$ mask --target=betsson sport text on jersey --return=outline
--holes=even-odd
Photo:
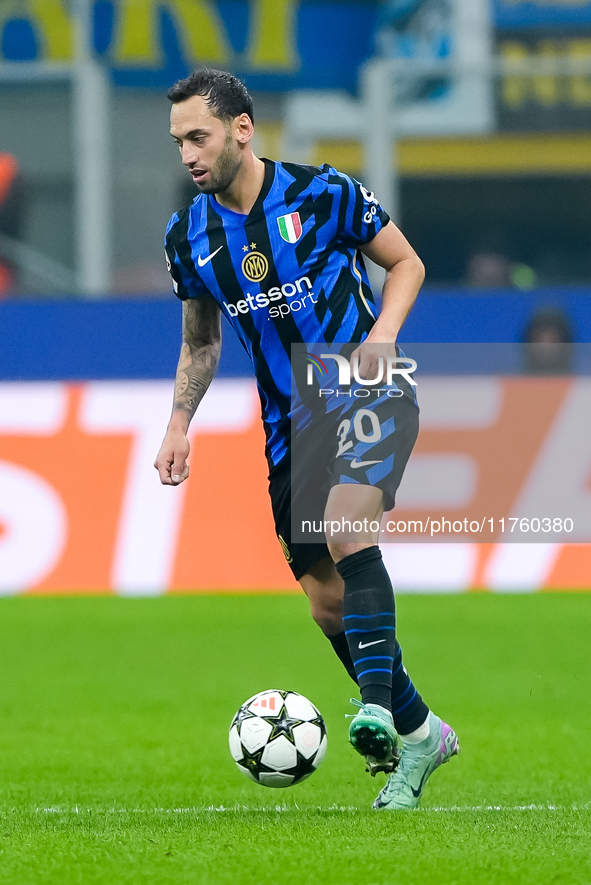
[[[235,317],[240,313],[246,314],[250,311],[255,311],[283,298],[293,299],[279,305],[272,305],[269,310],[269,318],[283,318],[291,312],[297,312],[305,306],[307,298],[314,304],[318,303],[312,290],[312,282],[305,276],[298,279],[293,283],[287,283],[280,287],[274,286],[266,293],[261,292],[254,295],[246,293],[245,298],[238,301],[234,304],[224,301],[224,306],[230,316]],[[301,299],[296,299],[295,295],[302,295]]]

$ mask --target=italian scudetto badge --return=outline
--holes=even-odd
[[[280,235],[287,243],[296,243],[302,235],[302,225],[299,213],[297,212],[282,216],[277,219]]]

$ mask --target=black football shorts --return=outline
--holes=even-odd
[[[391,510],[395,503],[395,496],[418,434],[418,405],[407,395],[397,397],[383,396],[372,402],[362,399],[353,399],[337,411],[324,415],[322,420],[313,422],[298,435],[293,437],[287,455],[272,470],[269,477],[269,488],[277,535],[287,561],[298,580],[312,565],[329,555],[322,526],[327,498],[332,486],[345,483],[368,485],[379,488],[383,492],[385,512]]]

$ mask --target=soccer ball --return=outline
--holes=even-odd
[[[244,775],[261,784],[270,787],[287,787],[302,781],[311,775],[321,763],[325,755],[327,744],[326,727],[320,712],[307,698],[295,692],[280,690],[267,690],[254,695],[239,708],[231,723],[229,737],[230,752],[239,769]]]

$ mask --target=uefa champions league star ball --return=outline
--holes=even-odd
[[[280,690],[267,690],[254,695],[239,708],[231,723],[229,737],[230,752],[239,769],[244,775],[261,784],[270,787],[287,787],[302,781],[311,775],[321,763],[326,753],[327,739],[325,723],[318,709],[305,697],[295,692]]]

